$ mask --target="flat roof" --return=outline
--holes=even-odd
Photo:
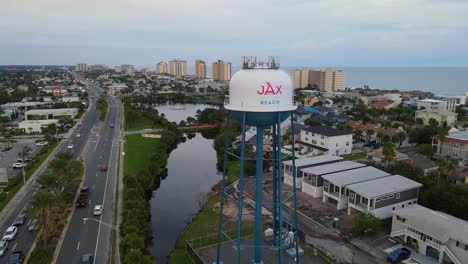
[[[450,133],[446,136],[444,137],[449,138],[464,140],[468,140],[468,131],[459,131]]]
[[[443,102],[442,100],[430,99],[423,99],[418,101],[423,102],[438,103]]]
[[[370,166],[366,166],[368,167],[359,168],[351,170],[340,172],[329,174],[322,176],[322,178],[338,186],[346,186],[352,184],[370,180],[375,179],[382,177],[389,176],[390,174],[386,172]]]
[[[454,239],[468,245],[468,222],[450,215],[421,206],[416,204],[416,205],[396,210],[394,214],[398,215],[406,219],[404,224],[433,237],[434,238],[445,242],[450,239]]]
[[[371,180],[359,183],[353,184],[347,187],[348,189],[368,198],[372,198],[378,196],[410,189],[422,187],[422,184],[419,183],[405,177],[398,175],[393,175],[385,177]]]
[[[318,164],[327,162],[331,162],[343,160],[343,158],[338,156],[326,155],[320,155],[320,156],[298,159],[295,160],[295,166],[297,167],[308,166],[312,166]],[[292,160],[286,160],[288,161],[283,161],[283,164],[292,166]]]
[[[342,171],[358,168],[367,166],[364,164],[351,161],[339,161],[341,162],[336,162],[334,163],[305,168],[301,169],[302,172],[309,173],[315,175],[321,175]]]
[[[41,125],[54,123],[58,123],[58,119],[49,119],[45,120],[26,120],[19,122],[20,125],[35,124],[41,124]]]
[[[34,109],[26,111],[25,115],[30,114],[36,114],[53,113],[58,113],[67,112],[78,111],[78,109],[76,108],[62,108],[58,109]]]

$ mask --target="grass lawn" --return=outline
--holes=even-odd
[[[351,154],[343,156],[344,160],[354,160],[361,159],[366,157],[366,153],[353,153],[355,154]]]
[[[134,175],[138,173],[142,168],[148,168],[151,158],[152,154],[156,152],[158,144],[159,139],[142,137],[141,135],[130,135],[125,137],[124,152],[125,152],[124,161],[124,175]]]
[[[34,162],[28,165],[25,170],[25,174],[26,180],[28,179],[44,161],[56,147],[57,143],[55,142],[47,146],[34,158]],[[14,186],[9,190],[7,192],[5,197],[0,202],[0,211],[2,210],[20,189],[23,185],[23,178],[20,172],[15,178],[9,180],[9,185]]]
[[[134,131],[146,129],[150,128],[156,128],[154,122],[150,119],[149,119],[144,116],[143,116],[141,112],[131,110],[126,108],[125,111],[125,121],[124,125],[126,131]]]

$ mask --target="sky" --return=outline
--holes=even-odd
[[[208,62],[223,59],[239,65],[241,55],[255,55],[263,59],[272,54],[280,56],[282,65],[293,66],[309,65],[320,66],[468,66],[468,0],[229,0],[52,0],[3,0],[0,4],[0,65],[17,64],[62,64],[70,65],[82,62],[92,64],[102,63],[110,65],[131,64],[141,67],[153,67],[158,62],[178,58],[187,60],[191,65],[195,59],[202,59]]]

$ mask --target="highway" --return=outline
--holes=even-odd
[[[119,147],[119,143],[121,135],[120,128],[120,122],[121,110],[119,105],[115,99],[111,97],[108,100],[109,110],[106,118],[104,122],[100,122],[98,127],[93,128],[90,135],[89,144],[84,153],[85,169],[85,178],[84,185],[90,187],[88,206],[81,208],[76,208],[74,212],[56,263],[62,264],[75,263],[79,263],[81,256],[85,254],[90,254],[94,255],[95,263],[108,263],[111,253],[111,235],[114,227],[112,226],[113,220],[114,196],[115,186],[117,178],[117,167]],[[103,205],[103,212],[101,216],[93,216],[93,210],[95,205]],[[108,166],[108,170],[103,172],[98,168],[102,165]],[[92,218],[84,222],[83,218]]]
[[[93,126],[97,123],[98,117],[98,112],[95,108],[95,98],[97,98],[99,92],[96,86],[87,86],[87,90],[90,101],[90,108],[89,112],[85,113],[81,122],[82,125],[75,128],[69,133],[69,137],[61,142],[54,153],[67,152],[72,153],[73,160],[77,158],[84,147],[88,136]],[[29,202],[38,189],[38,185],[35,183],[35,179],[31,179],[26,182],[24,187],[16,194],[15,198],[10,201],[10,204],[5,207],[0,219],[0,233],[2,236],[6,229],[14,222],[18,215],[22,214],[26,208]],[[26,256],[29,251],[37,235],[37,231],[33,232],[28,232],[28,225],[32,219],[29,217],[23,226],[18,227],[18,232],[16,238],[9,243],[9,247],[5,255],[0,258],[0,263],[7,263],[11,252],[17,250],[21,250]],[[45,171],[47,170],[47,162],[55,157],[52,153],[47,160],[43,162],[43,166],[39,167],[39,177]],[[74,145],[72,149],[67,148],[70,143]],[[81,137],[76,137],[76,133],[80,133]]]

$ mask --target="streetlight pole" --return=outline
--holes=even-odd
[[[24,148],[21,152],[22,159],[21,164],[22,172],[23,180],[23,184],[25,184],[25,171],[24,167],[25,165],[24,161],[25,163],[24,156]]]
[[[104,226],[111,228],[112,229],[117,230],[119,229],[115,226],[101,221],[94,218],[83,218],[84,223],[85,225],[87,220],[91,220],[99,223],[103,225]]]

